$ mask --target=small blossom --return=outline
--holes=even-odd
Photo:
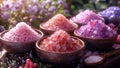
[[[1,14],[1,19],[2,17],[3,21],[8,21],[8,20],[10,17],[11,16],[10,13],[6,12],[5,12]]]
[[[0,32],[4,31],[5,30],[4,26],[1,26],[0,24]]]
[[[13,2],[12,2],[8,0],[9,1],[4,1],[3,4],[3,10],[11,10],[12,6],[13,6]]]
[[[10,9],[13,11],[19,11],[21,9],[21,5],[18,3],[14,3],[12,8]]]
[[[57,9],[56,8],[55,6],[51,6],[48,10],[48,11],[53,12]]]
[[[36,14],[38,11],[38,6],[36,5],[29,5],[29,6],[27,10],[28,13],[31,14]]]
[[[58,4],[63,4],[65,2],[62,0],[58,0]]]

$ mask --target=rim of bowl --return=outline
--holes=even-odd
[[[32,43],[37,41],[38,40],[34,41],[24,42],[14,42],[6,40],[5,40],[2,38],[5,33],[9,31],[10,30],[6,30],[0,33],[0,39],[3,41],[11,43]],[[42,35],[40,37],[41,39],[44,35],[45,34],[41,31],[37,29],[33,28],[33,30],[35,30],[38,34]]]
[[[77,30],[74,30],[74,34],[75,36],[87,39],[98,40],[104,40],[112,38],[116,38],[117,40],[117,34],[111,37],[103,38],[93,38],[85,37],[78,35]]]
[[[42,26],[45,22],[44,22],[40,24],[40,28],[47,31],[53,31],[54,32],[58,30],[51,30],[47,29]],[[66,30],[64,31],[69,31],[74,30],[78,28],[78,25],[76,23],[70,22],[74,24],[75,28],[73,29]],[[62,28],[62,30],[63,30],[63,29]]]
[[[39,44],[41,41],[41,39],[37,41],[35,46],[40,50],[51,53],[58,54],[68,54],[77,52],[81,50],[84,50],[85,49],[85,45],[84,41],[76,37],[74,37],[72,36],[73,39],[75,39],[79,40],[80,46],[80,48],[76,50],[67,52],[60,52],[48,51],[44,49],[42,49],[39,45]]]

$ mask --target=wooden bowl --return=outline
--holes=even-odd
[[[117,33],[115,36],[107,38],[100,38],[102,39],[94,38],[88,38],[80,36],[77,34],[77,30],[75,30],[74,33],[74,35],[78,37],[84,41],[86,45],[86,48],[93,51],[108,51],[112,49],[112,46],[115,42],[117,38]]]
[[[2,37],[7,31],[8,33],[8,30],[6,30],[1,33],[0,34],[0,42],[2,47],[8,51],[6,52],[15,53],[23,53],[27,52],[31,50],[35,47],[35,44],[37,40],[36,41],[28,42],[12,42],[4,40]],[[44,33],[39,30],[35,29],[33,29],[41,35],[40,39],[41,38],[42,38],[44,34],[42,34]]]
[[[45,24],[43,23],[40,24],[40,29],[45,33],[43,34],[49,35],[53,34],[56,30],[49,30],[45,28],[41,25]],[[78,26],[79,25],[75,24],[76,28],[75,29],[65,30],[67,32],[71,35],[74,35],[74,30],[78,28]]]
[[[79,57],[80,59],[83,55],[84,49],[85,49],[85,45],[83,41],[82,40],[75,37],[72,37],[75,39],[80,41],[78,42],[82,45],[79,45],[82,47],[77,50],[69,52],[54,52],[45,50],[41,48],[39,44],[41,43],[42,39],[37,41],[36,44],[36,51],[39,58],[44,62],[56,64],[70,64],[74,63],[79,60]]]

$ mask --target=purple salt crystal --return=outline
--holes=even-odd
[[[90,21],[87,25],[82,26],[77,30],[77,34],[80,36],[91,38],[105,38],[112,37],[116,35],[116,31],[115,31],[111,28],[105,24],[105,23],[100,20],[94,20]]]
[[[76,23],[83,24],[87,24],[89,21],[94,20],[104,20],[104,19],[91,10],[86,10],[82,12],[81,12],[75,16],[70,19],[72,21]]]
[[[58,4],[63,4],[65,2],[62,0],[58,0]]]

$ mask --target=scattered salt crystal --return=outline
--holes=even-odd
[[[64,30],[71,30],[77,28],[77,25],[74,23],[73,23],[67,19],[64,15],[60,14],[55,15],[53,18],[52,18],[47,21],[47,22],[42,25],[43,27],[49,30],[53,30],[56,31],[61,29]]]
[[[30,27],[30,26],[23,22],[19,22],[21,23],[18,23],[15,27],[11,29],[6,33],[3,35],[3,39],[11,42],[27,42],[39,40],[38,39],[42,36]]]
[[[101,56],[94,55],[87,57],[85,60],[85,62],[90,63],[96,63],[102,61],[103,59]]]

